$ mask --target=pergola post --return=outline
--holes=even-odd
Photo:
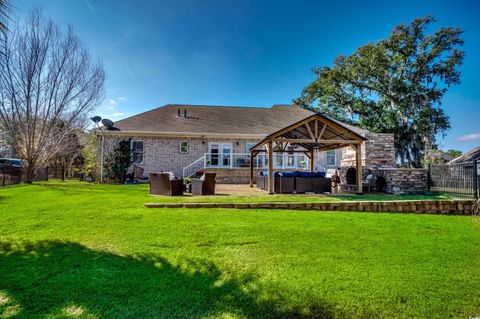
[[[362,164],[362,157],[361,144],[357,144],[355,147],[356,155],[356,175],[357,193],[362,195],[363,191],[363,180],[362,175],[363,177]]]
[[[274,188],[273,169],[273,142],[269,140],[268,145],[268,190],[268,194],[273,194],[274,192]]]
[[[311,173],[312,172],[314,171],[314,150],[312,150],[314,149],[310,150],[309,167],[310,165],[309,169]]]
[[[250,154],[250,187],[253,187],[254,168],[253,164],[254,158],[254,151],[251,151]]]

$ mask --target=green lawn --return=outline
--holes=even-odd
[[[51,182],[38,184],[14,186],[0,189],[0,318],[378,318],[467,318],[480,315],[480,222],[472,217],[404,214],[385,214],[266,210],[209,209],[145,209],[143,203],[171,199],[162,197],[150,197],[144,185],[123,186],[86,184],[75,182]]]

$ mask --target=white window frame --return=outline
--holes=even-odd
[[[179,153],[182,154],[188,154],[189,152],[189,141],[183,140],[184,141],[180,141],[179,144]],[[182,152],[182,143],[186,143],[186,152]]]
[[[337,162],[337,154],[336,150],[330,150],[325,152],[325,166],[332,167],[332,166],[336,166]],[[334,155],[333,158],[334,159],[333,164],[329,163],[329,153]]]
[[[212,155],[212,146],[214,145],[218,145],[218,152],[214,155],[217,156],[218,161],[218,165],[211,165],[210,163],[210,167],[221,168],[225,168],[232,167],[233,155],[233,144],[230,142],[209,142],[208,145],[208,154],[210,154],[210,159]],[[229,165],[223,165],[223,161],[225,157],[225,156],[229,156]],[[228,146],[230,152],[226,153],[223,152],[224,148],[224,146]]]
[[[130,143],[130,154],[131,162],[134,163],[133,160],[133,154],[134,152],[133,147],[133,143],[142,143],[142,151],[140,152],[137,151],[136,153],[141,153],[142,155],[142,161],[140,162],[135,162],[135,164],[142,164],[144,163],[145,145],[144,141],[142,140],[131,140]]]

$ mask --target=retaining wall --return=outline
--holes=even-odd
[[[326,203],[301,203],[295,202],[287,203],[283,202],[267,203],[154,203],[144,204],[148,208],[228,208],[251,209],[278,209],[301,210],[334,211],[374,212],[420,213],[427,214],[442,214],[465,215],[471,214],[473,202],[472,200],[438,201],[429,200],[413,200],[409,201],[359,201]]]

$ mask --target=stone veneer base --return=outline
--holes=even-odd
[[[472,211],[473,200],[433,201],[435,200],[407,200],[403,201],[360,201],[340,202],[326,203],[282,202],[244,203],[148,203],[143,206],[150,208],[227,208],[250,209],[277,209],[300,210],[335,211],[374,212],[418,213],[427,214],[469,215]]]

